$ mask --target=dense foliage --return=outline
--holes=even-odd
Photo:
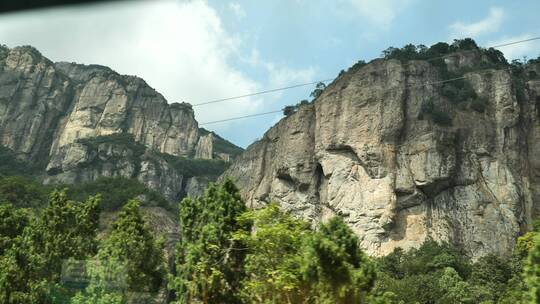
[[[0,177],[0,202],[8,202],[17,207],[26,208],[30,207],[37,208],[44,206],[47,200],[49,194],[52,190],[52,188],[45,186],[38,182],[26,177],[18,176],[7,176],[5,177]]]
[[[15,153],[10,149],[0,145],[0,177],[4,176],[21,175],[30,175],[38,173],[39,167],[31,165],[18,159]]]
[[[141,215],[137,201],[127,199],[109,233],[98,239],[98,220],[101,195],[88,198],[83,203],[70,200],[67,191],[54,191],[48,196],[46,206],[41,209],[26,209],[7,203],[0,204],[0,303],[58,303],[91,304],[155,303],[166,298],[175,303],[311,303],[315,304],[346,303],[392,304],[407,303],[436,304],[459,303],[537,303],[540,296],[540,223],[535,223],[532,231],[520,237],[511,257],[486,256],[474,262],[451,245],[428,240],[419,248],[406,251],[398,248],[383,258],[369,258],[362,252],[358,238],[340,218],[334,218],[316,227],[283,211],[275,203],[258,210],[247,210],[234,183],[228,180],[219,185],[211,184],[202,197],[183,199],[178,210],[180,238],[177,243],[173,263],[166,267],[163,238],[152,233]]]
[[[134,179],[102,177],[92,182],[70,185],[63,185],[47,186],[27,177],[17,176],[8,176],[6,177],[0,177],[0,202],[8,202],[17,207],[24,208],[41,208],[46,205],[49,194],[58,188],[67,188],[67,194],[69,199],[78,201],[82,201],[91,196],[102,194],[101,202],[100,206],[102,210],[110,211],[117,210],[128,200],[137,198],[146,206],[159,206],[171,211],[175,211],[175,207],[170,203],[159,193],[146,187],[138,181]]]
[[[78,139],[78,142],[83,144],[89,147],[90,149],[97,150],[101,144],[113,144],[117,146],[122,146],[132,151],[135,157],[140,157],[145,151],[145,146],[141,144],[136,142],[133,135],[128,133],[116,133],[118,134],[105,135],[87,138]]]
[[[99,209],[98,210],[99,197],[91,197],[84,203],[73,202],[68,200],[65,192],[54,191],[50,196],[48,204],[36,217],[24,219],[24,227],[12,227],[15,229],[8,229],[8,235],[2,235],[2,238],[9,238],[8,246],[0,258],[0,303],[52,303],[63,294],[67,292],[61,286],[61,271],[64,262],[69,259],[85,259],[96,251],[97,245],[95,238],[97,232]],[[8,222],[19,220],[25,214],[18,214],[11,212],[8,216]],[[2,234],[7,231],[3,229]]]
[[[378,271],[375,292],[391,292],[397,300],[390,303],[439,303],[443,304],[452,303],[506,303],[538,303],[537,297],[540,285],[537,256],[540,251],[540,241],[537,230],[539,225],[535,225],[535,230],[519,238],[512,257],[485,256],[474,262],[448,244],[438,244],[433,241],[427,241],[420,248],[407,251],[397,249],[387,256],[377,259]]]
[[[276,204],[272,204],[258,211],[247,212],[241,217],[242,221],[253,223],[254,233],[243,231],[235,236],[247,244],[248,252],[245,262],[246,276],[242,283],[242,297],[246,303],[365,303],[375,280],[375,267],[359,248],[359,240],[340,218],[335,218],[320,226],[318,230],[312,230],[308,223],[281,211]]]
[[[177,246],[176,265],[176,276],[171,279],[170,286],[176,293],[176,303],[240,303],[238,291],[243,273],[243,263],[245,255],[243,243],[232,238],[233,233],[240,231],[249,231],[250,224],[238,222],[238,217],[246,210],[245,203],[241,200],[238,190],[231,181],[227,180],[219,186],[212,184],[207,188],[204,196],[197,198],[188,197],[182,201],[179,208],[180,241]]]
[[[101,208],[104,210],[118,210],[128,200],[136,198],[143,202],[145,206],[159,206],[172,211],[175,210],[173,205],[166,200],[162,195],[155,191],[147,188],[137,180],[118,177],[114,178],[102,177],[94,181],[69,186],[67,193],[69,197],[75,200],[83,200],[84,198],[98,194],[102,194],[102,199]]]
[[[201,176],[205,176],[216,177],[222,174],[228,167],[230,163],[226,162],[222,160],[212,159],[196,159],[181,157],[174,156],[167,154],[160,154],[172,167],[176,169],[180,172],[186,177]]]
[[[505,66],[507,62],[502,52],[496,49],[492,48],[485,49],[478,46],[474,40],[470,38],[465,38],[463,39],[455,39],[452,44],[440,42],[428,47],[424,45],[418,45],[408,44],[400,48],[390,47],[382,52],[382,57],[386,59],[396,59],[405,62],[411,60],[428,60],[437,65],[441,65],[445,63],[442,60],[443,56],[460,51],[477,51],[486,56],[488,60],[483,62],[483,68]]]
[[[89,283],[84,292],[79,292],[71,302],[75,304],[113,303],[137,302],[152,303],[154,298],[164,283],[166,269],[163,254],[163,243],[155,239],[139,210],[139,202],[130,200],[123,208],[114,224],[111,232],[105,240],[100,244],[100,248],[95,257],[86,263],[86,271],[89,277]]]

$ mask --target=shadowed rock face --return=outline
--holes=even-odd
[[[301,106],[298,112],[283,119],[243,153],[224,174],[236,180],[250,206],[259,207],[270,201],[276,201],[285,209],[318,223],[334,215],[340,215],[360,237],[363,246],[371,255],[383,255],[398,247],[409,248],[418,246],[427,238],[454,243],[475,258],[491,253],[508,255],[518,235],[527,229],[532,217],[538,215],[540,204],[540,80],[527,80],[524,97],[518,103],[517,84],[507,69],[495,69],[464,73],[478,97],[487,101],[483,112],[457,106],[441,94],[441,83],[419,85],[441,81],[441,68],[424,61],[400,62],[396,60],[376,60],[363,68],[349,71],[335,80],[313,104]],[[445,59],[448,71],[469,68],[487,59],[475,52],[464,52]],[[428,118],[419,119],[422,103],[432,99],[436,107],[452,118],[452,125],[441,125]]]
[[[44,168],[44,181],[48,183],[69,183],[90,181],[102,176],[119,176],[136,178],[151,188],[158,190],[171,200],[179,199],[187,182],[183,173],[170,166],[159,154],[167,154],[179,157],[193,158],[197,151],[205,151],[197,157],[209,159],[224,157],[233,159],[234,155],[226,155],[213,150],[213,135],[201,134],[191,106],[184,103],[168,104],[164,97],[139,78],[119,74],[106,67],[95,65],[81,65],[73,63],[53,63],[31,47],[18,47],[11,49],[0,47],[0,144],[14,150],[22,159],[39,164]],[[112,141],[91,145],[83,140],[113,135],[130,134],[131,143]],[[205,140],[199,140],[204,135]]]

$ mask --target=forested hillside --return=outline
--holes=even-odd
[[[143,215],[138,201],[127,199],[106,235],[98,238],[100,212],[109,207],[99,194],[78,202],[68,199],[71,190],[48,192],[37,185],[12,177],[5,177],[0,182],[0,196],[4,202],[0,206],[0,303],[119,303],[269,303],[519,303],[537,303],[540,274],[538,267],[540,252],[540,225],[535,225],[535,229],[519,238],[511,256],[504,258],[492,255],[473,261],[449,244],[439,244],[430,240],[417,249],[406,251],[398,249],[383,258],[370,258],[360,249],[358,238],[338,216],[317,227],[280,210],[275,203],[258,210],[248,210],[237,189],[230,181],[208,187],[204,196],[195,199],[187,198],[179,205],[177,229],[180,235],[170,262],[166,263],[165,235],[155,234]],[[27,208],[38,203],[42,208]]]

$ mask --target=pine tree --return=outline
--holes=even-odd
[[[163,257],[163,243],[155,239],[140,212],[139,203],[133,199],[125,204],[113,225],[111,232],[101,245],[98,253],[87,265],[87,271],[90,277],[90,283],[83,294],[78,294],[72,302],[77,304],[88,303],[117,303],[132,302],[135,297],[143,297],[150,302],[163,285],[165,273],[165,265]]]
[[[471,289],[469,285],[460,277],[456,270],[451,267],[446,267],[443,272],[438,281],[441,290],[444,292],[442,297],[438,300],[442,304],[455,304],[468,303],[472,304],[474,303],[479,303],[473,299],[471,293]]]
[[[535,304],[540,302],[540,236],[536,236],[534,239],[534,243],[532,247],[529,252],[524,268],[524,279],[526,283],[528,290],[526,297],[528,301],[528,303]]]
[[[233,233],[239,230],[249,231],[249,223],[239,223],[236,218],[247,210],[237,188],[229,179],[220,185],[210,184],[203,197],[195,199],[188,197],[181,202],[179,213],[180,234],[181,238],[176,248],[176,276],[171,279],[170,288],[176,292],[176,303],[239,303],[238,294],[239,283],[243,275],[243,261],[245,253],[243,244],[232,239]]]
[[[65,191],[54,191],[49,198],[48,206],[44,208],[38,218],[31,221],[24,229],[23,233],[15,238],[10,249],[0,258],[0,265],[9,271],[0,273],[0,299],[5,303],[52,303],[56,295],[68,292],[60,284],[62,266],[69,259],[83,260],[95,253],[96,247],[95,237],[97,232],[99,212],[99,197],[91,197],[84,203],[68,201]]]
[[[7,250],[13,246],[15,241],[16,237],[22,235],[24,229],[29,223],[30,218],[28,213],[23,209],[18,209],[14,207],[10,204],[0,204],[0,257]]]
[[[246,243],[249,249],[245,262],[246,276],[242,283],[242,297],[246,303],[303,303],[309,296],[303,277],[301,268],[302,264],[302,245],[310,232],[309,223],[294,217],[280,210],[277,204],[273,203],[262,209],[248,212],[241,217],[242,221],[253,222],[254,232],[238,232],[235,237]]]
[[[336,217],[323,224],[306,241],[303,251],[303,278],[310,286],[310,292],[314,303],[362,303],[366,301],[368,293],[372,289],[375,279],[375,266],[362,251],[357,237],[341,218]]]

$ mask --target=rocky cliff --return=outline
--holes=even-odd
[[[258,207],[270,201],[277,201],[285,209],[316,222],[335,215],[341,216],[360,237],[363,247],[372,255],[386,254],[396,247],[409,248],[418,246],[428,238],[453,243],[475,258],[491,253],[504,255],[509,253],[517,237],[527,229],[533,217],[540,213],[540,81],[540,65],[531,64],[519,73],[509,70],[510,65],[494,66],[489,56],[478,50],[453,53],[437,61],[415,60],[375,60],[362,67],[355,67],[338,77],[313,103],[300,106],[297,112],[283,119],[243,153],[223,175],[234,177],[251,207]],[[458,81],[447,81],[452,74],[465,78]]]
[[[0,46],[0,144],[16,152],[21,159],[39,164],[43,171],[42,177],[45,183],[70,183],[91,181],[101,176],[119,176],[137,179],[153,189],[158,190],[171,200],[176,200],[185,194],[185,185],[190,185],[191,191],[200,191],[200,187],[193,187],[189,179],[197,177],[199,173],[186,169],[195,156],[206,161],[215,172],[202,172],[198,180],[207,180],[210,175],[218,175],[225,166],[223,160],[233,159],[241,150],[218,136],[199,128],[191,106],[185,103],[168,104],[164,97],[138,77],[121,75],[104,66],[69,63],[53,63],[31,47],[18,47],[11,49]],[[226,147],[228,154],[213,147]],[[180,161],[184,166],[177,166]]]

